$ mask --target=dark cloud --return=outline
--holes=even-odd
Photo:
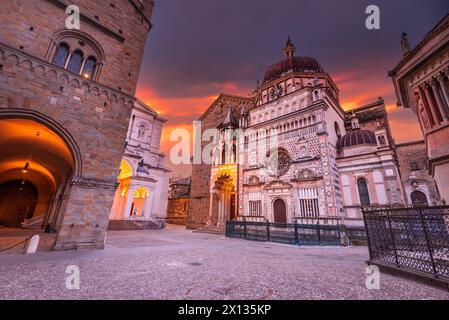
[[[292,37],[298,48],[297,54],[314,56],[331,73],[339,73],[355,69],[365,69],[377,77],[383,77],[401,57],[399,38],[401,32],[407,31],[413,44],[417,43],[449,10],[449,2],[445,0],[375,1],[381,10],[381,31],[368,31],[365,27],[365,8],[373,1],[347,0],[340,1],[282,0],[161,0],[156,2],[153,21],[154,27],[150,34],[140,80],[162,95],[169,97],[208,95],[214,89],[209,83],[235,82],[250,89],[258,78],[262,78],[265,69],[282,58],[281,50],[288,35]]]

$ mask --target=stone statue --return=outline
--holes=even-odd
[[[431,127],[424,107],[423,102],[418,92],[415,92],[415,98],[419,114],[423,124],[426,129],[430,129],[430,127]]]
[[[401,40],[401,45],[403,52],[404,56],[409,54],[410,52],[410,47],[408,39],[407,33],[402,33]]]

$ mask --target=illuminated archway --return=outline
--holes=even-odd
[[[14,211],[19,221],[13,226],[27,225],[27,220],[32,220],[34,223],[33,227],[41,228],[48,223],[52,228],[56,227],[61,217],[60,212],[64,210],[63,196],[68,188],[69,181],[76,174],[81,174],[81,157],[74,141],[66,131],[54,121],[34,111],[26,110],[9,109],[0,111],[0,183],[3,187],[4,195],[0,209],[0,225],[11,226],[9,213]],[[27,206],[27,212],[16,212],[26,210],[17,207],[15,199],[20,195],[11,193],[17,183],[30,186],[27,193],[29,197],[22,198],[23,203],[32,203],[33,194],[30,190],[35,187],[37,196],[35,205]]]
[[[149,196],[149,192],[146,188],[142,187],[138,187],[140,188],[135,189],[133,193],[133,202],[132,209],[130,214],[131,218],[145,218],[145,212],[147,203]]]

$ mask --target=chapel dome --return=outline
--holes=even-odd
[[[344,136],[339,138],[337,142],[337,149],[342,149],[348,147],[358,146],[365,145],[377,145],[376,137],[374,132],[367,130],[360,129],[356,129],[348,132]]]
[[[284,74],[290,72],[320,73],[324,72],[323,69],[315,58],[309,57],[294,56],[296,48],[290,38],[289,38],[286,45],[284,49],[285,59],[269,67],[265,74],[264,79],[264,83],[275,80],[280,77]]]
[[[264,78],[264,82],[273,81],[280,77],[284,74],[288,72],[296,72],[315,73],[319,73],[324,72],[317,60],[311,57],[305,57],[293,56],[295,57],[287,58],[269,67],[265,74]]]

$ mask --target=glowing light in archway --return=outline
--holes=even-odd
[[[141,188],[136,189],[133,194],[133,197],[136,198],[140,198],[144,199],[148,197],[149,193],[148,192],[145,188],[141,187]]]
[[[122,160],[121,163],[120,169],[120,173],[118,177],[118,180],[122,180],[128,178],[132,176],[133,172],[132,166],[125,160]]]

